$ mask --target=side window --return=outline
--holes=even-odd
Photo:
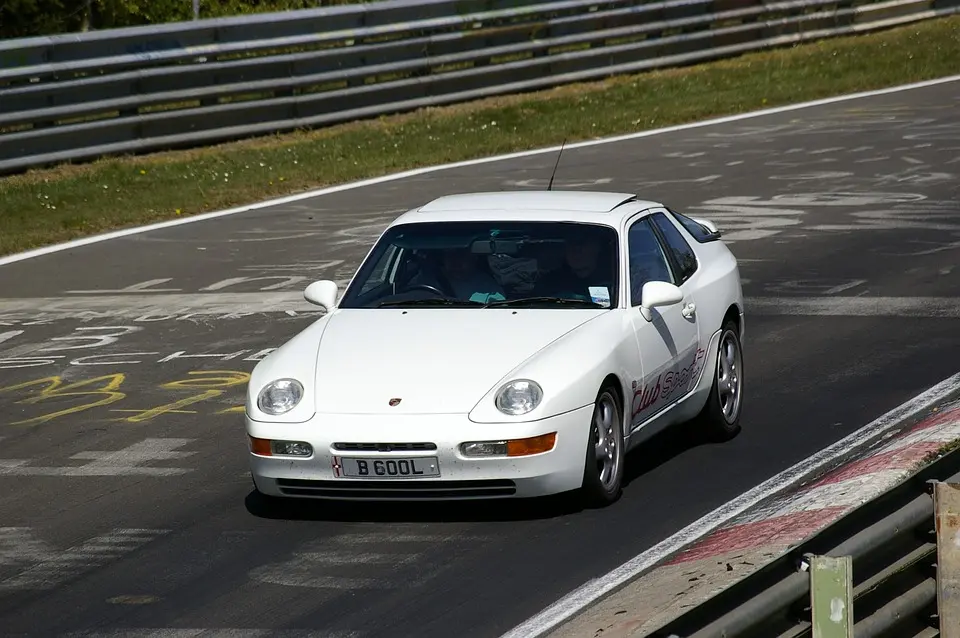
[[[392,279],[393,272],[396,259],[401,250],[395,245],[391,245],[383,253],[365,282],[360,292],[361,295],[368,293],[369,291],[386,283]]]
[[[691,235],[697,242],[704,243],[718,239],[720,235],[715,233],[699,223],[690,218],[671,209],[668,209],[673,216]]]
[[[694,252],[681,233],[664,214],[659,212],[652,215],[652,219],[662,234],[678,268],[676,285],[680,285],[689,279],[696,271],[698,266],[696,257]]]
[[[664,281],[670,283],[674,283],[665,254],[648,218],[643,218],[634,223],[628,231],[628,245],[631,306],[639,306],[641,302],[642,286],[649,281]]]

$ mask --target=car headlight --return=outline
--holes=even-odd
[[[259,409],[265,413],[272,415],[279,415],[290,411],[299,403],[303,396],[303,385],[294,379],[279,379],[268,384],[259,392],[257,403]]]
[[[497,394],[495,401],[496,407],[502,412],[509,415],[522,415],[534,410],[539,404],[543,395],[541,387],[532,380],[521,379],[509,382],[502,387]]]

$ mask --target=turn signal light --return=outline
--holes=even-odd
[[[513,457],[537,454],[549,451],[554,448],[556,440],[556,432],[526,439],[511,440],[470,442],[461,444],[460,448],[463,455],[469,457]]]
[[[515,440],[511,440],[507,442],[507,455],[511,457],[531,455],[547,452],[554,448],[556,440],[556,432],[531,438]]]
[[[250,447],[252,453],[262,456],[272,456],[270,441],[265,439],[250,437]]]

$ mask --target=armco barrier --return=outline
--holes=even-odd
[[[956,487],[942,484],[960,482],[960,450],[947,454],[890,491],[859,507],[778,559],[650,634],[647,638],[800,638],[841,636],[847,638],[954,638],[960,635],[960,582],[957,577],[960,555],[957,544],[960,519]],[[835,620],[846,619],[852,610],[853,633],[844,632],[842,623],[823,632],[822,615],[813,616],[811,562],[825,556],[852,560],[851,608],[834,600],[831,611]],[[933,493],[939,482],[942,495],[951,495],[940,503],[940,516],[936,517]],[[821,623],[821,633],[815,633],[812,626],[816,619]],[[941,619],[949,630],[940,634]],[[940,556],[948,557],[938,566],[938,545]]]
[[[602,0],[387,0],[375,3],[24,39],[0,41],[0,174],[59,162],[95,159],[100,156],[194,146],[357,119],[627,73],[730,56],[767,47],[887,27],[960,12],[960,0]]]

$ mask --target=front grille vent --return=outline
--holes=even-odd
[[[399,481],[276,479],[277,485],[282,493],[292,496],[335,499],[420,500],[508,497],[516,493],[515,483],[509,479],[489,480],[436,481],[421,480]]]

